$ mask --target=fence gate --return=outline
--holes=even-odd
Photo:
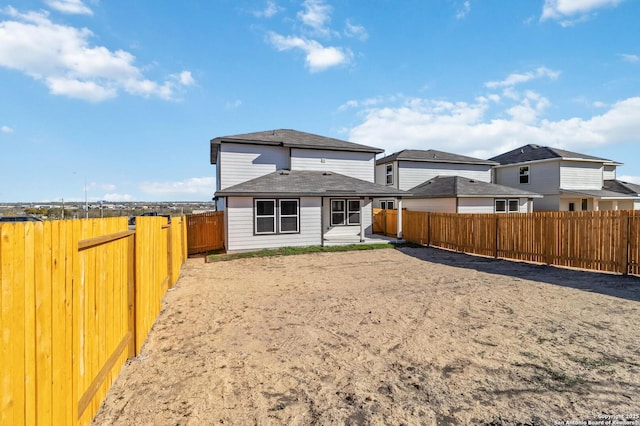
[[[224,248],[224,210],[217,212],[209,212],[200,214],[186,215],[187,223],[188,255],[196,254],[214,250],[219,250]]]

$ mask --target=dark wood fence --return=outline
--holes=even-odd
[[[403,237],[406,241],[474,254],[601,271],[640,275],[640,211],[555,212],[541,212],[526,214],[461,214],[403,211]],[[374,213],[374,232],[376,232],[376,223],[381,223],[383,215],[390,216],[389,211],[380,211],[376,209]]]
[[[202,253],[214,250],[219,250],[224,248],[224,242],[225,238],[224,229],[224,211],[210,212],[198,214],[187,215],[187,239],[188,255]]]

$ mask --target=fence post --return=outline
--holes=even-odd
[[[620,224],[620,261],[619,272],[623,274],[623,275],[627,275],[629,270],[629,260],[630,220],[630,214],[626,211],[621,211],[619,216]]]
[[[545,219],[546,225],[546,238],[544,250],[545,252],[546,264],[551,266],[552,262],[552,255],[553,239],[553,235],[554,215],[550,214],[546,221]]]
[[[426,233],[426,245],[429,246],[431,245],[430,234],[430,220],[431,214],[430,212],[426,212],[426,228],[427,226]]]
[[[498,259],[499,249],[499,217],[497,214],[495,217],[495,245],[494,258]]]
[[[131,334],[131,338],[128,349],[128,358],[132,358],[137,355],[136,350],[137,346],[136,341],[137,334],[136,329],[136,255],[135,251],[136,243],[136,232],[128,238],[128,289],[128,330]]]
[[[172,226],[173,225],[169,224],[167,230],[167,254],[168,270],[167,270],[169,278],[168,288],[172,288],[175,284],[173,280],[173,258],[172,235]]]

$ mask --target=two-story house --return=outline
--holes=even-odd
[[[211,140],[211,163],[216,165],[216,191],[215,196],[217,208],[225,211],[226,248],[228,252],[288,246],[303,246],[362,241],[372,233],[372,198],[377,197],[402,198],[407,192],[375,183],[375,156],[384,151],[377,148],[293,130],[280,129],[246,134],[218,137]]]
[[[532,211],[532,199],[540,196],[527,190],[492,184],[492,168],[500,164],[494,161],[486,160],[435,150],[403,150],[376,160],[376,183],[408,191],[411,194],[404,198],[404,207],[411,210],[456,213],[499,213],[528,212]],[[381,198],[374,200],[374,207],[394,209],[398,203],[393,199]]]
[[[550,147],[529,144],[489,159],[500,164],[494,167],[494,182],[503,185],[527,190],[541,194],[544,198],[535,200],[533,210],[577,211],[631,209],[638,208],[640,199],[639,193],[634,193],[632,187],[626,186],[626,190],[621,190],[619,186],[624,184],[616,180],[616,167],[622,164],[611,160],[587,155]]]

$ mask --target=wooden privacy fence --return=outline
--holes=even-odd
[[[224,230],[224,211],[209,212],[198,214],[186,215],[187,220],[188,252],[189,255],[193,254],[204,253],[208,251],[223,249],[225,237]]]
[[[0,225],[0,425],[52,425],[89,424],[127,359],[137,355],[159,311],[163,293],[177,281],[180,267],[186,258],[185,232],[187,222],[175,217],[170,228],[163,217],[137,218],[137,230],[129,230],[126,218],[55,221],[40,223],[9,223]]]
[[[422,245],[436,246],[468,253],[601,271],[640,275],[640,211],[556,212],[543,212],[524,214],[462,214],[403,211],[403,239]]]
[[[373,233],[388,236],[397,237],[397,210],[383,209],[373,208]]]

